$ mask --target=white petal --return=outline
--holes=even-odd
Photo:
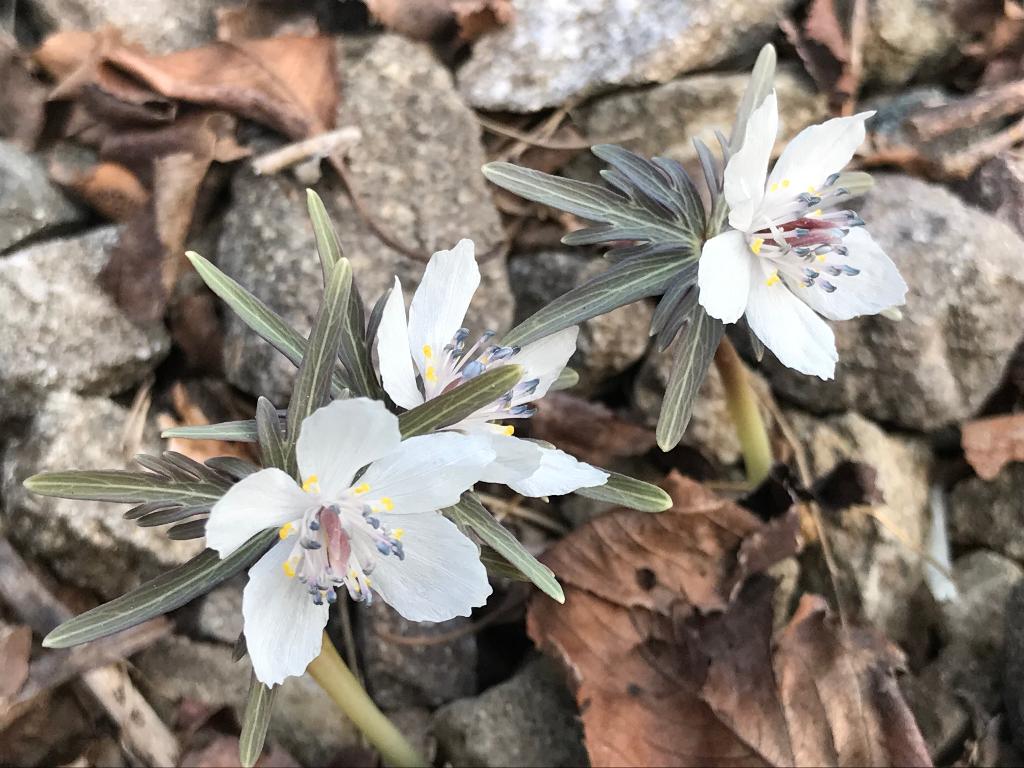
[[[774,90],[751,115],[746,129],[744,141],[741,147],[729,161],[724,172],[724,195],[730,209],[729,218],[730,225],[738,230],[749,231],[755,214],[763,199],[768,165],[778,130],[778,112]]]
[[[541,462],[538,470],[526,479],[509,481],[508,486],[521,495],[531,497],[542,497],[566,494],[581,488],[604,485],[608,478],[608,474],[559,450],[541,447]]]
[[[475,544],[458,530],[456,526],[436,511],[409,515],[378,515],[382,523],[392,529],[403,529],[404,560],[391,556],[377,558],[371,577],[372,588],[407,620],[439,622],[459,616],[470,616],[472,608],[484,605],[492,590]]]
[[[511,359],[511,363],[518,364],[524,368],[523,382],[538,378],[539,384],[531,396],[517,400],[517,403],[539,399],[544,396],[562,371],[575,351],[579,330],[579,326],[572,326],[523,347],[520,352]]]
[[[790,200],[796,195],[813,189],[816,193],[828,177],[839,172],[848,164],[865,137],[865,121],[876,113],[869,111],[852,116],[835,118],[803,130],[788,144],[774,167],[768,181],[767,203],[783,197]]]
[[[751,268],[751,285],[746,317],[751,329],[784,365],[808,375],[815,375],[823,379],[832,379],[838,357],[832,330],[811,308],[797,298],[782,281],[774,281],[769,285],[770,274],[760,260],[753,260]]]
[[[463,238],[453,249],[434,253],[425,269],[421,282],[414,295],[409,309],[409,345],[413,358],[422,373],[432,364],[426,358],[425,347],[435,361],[443,354],[443,348],[461,327],[473,296],[480,282],[480,273],[475,259],[473,241]]]
[[[796,291],[796,295],[825,317],[832,320],[844,320],[863,315],[872,315],[893,307],[905,304],[907,286],[895,265],[878,244],[862,226],[851,230],[842,242],[850,252],[844,257],[833,254],[827,255],[827,263],[845,264],[860,270],[859,274],[853,276],[841,275],[836,278],[821,274],[838,288],[835,292],[828,293],[816,286]]]
[[[377,334],[377,348],[381,378],[384,389],[394,402],[402,408],[412,408],[422,403],[424,399],[417,385],[415,371],[409,349],[409,336],[403,294],[400,282],[396,275],[393,288],[384,308]]]
[[[258,679],[269,686],[281,683],[286,677],[302,675],[311,661],[319,655],[322,643],[322,632],[328,621],[329,606],[326,602],[319,606],[314,604],[302,582],[285,574],[282,567],[293,549],[294,541],[282,541],[277,544],[250,569],[248,582],[243,593],[242,610],[247,651]]]
[[[315,476],[320,495],[332,500],[350,486],[354,474],[360,468],[397,448],[401,440],[397,417],[388,411],[383,403],[365,398],[353,398],[333,402],[315,411],[303,423],[296,447],[298,467],[305,483]]]
[[[542,455],[540,446],[530,441],[503,434],[492,425],[487,424],[479,433],[495,453],[496,458],[485,470],[480,480],[486,482],[505,484],[530,477],[540,466]]]
[[[741,317],[746,307],[749,291],[751,254],[744,234],[736,230],[730,230],[706,241],[703,247],[698,266],[699,302],[710,315],[727,323],[734,323]]]
[[[360,484],[369,487],[360,498],[369,504],[383,507],[396,513],[415,513],[441,509],[457,502],[462,493],[480,479],[484,469],[495,459],[495,454],[483,440],[451,432],[441,432],[408,439],[387,455],[370,465],[360,479]]]
[[[247,476],[231,487],[213,506],[205,528],[206,545],[215,550],[223,557],[228,556],[254,535],[267,528],[279,527],[301,517],[305,511],[316,503],[315,499],[303,491],[287,473],[275,468],[268,468]]]

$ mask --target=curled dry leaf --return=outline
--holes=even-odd
[[[175,412],[175,417],[163,412],[158,417],[158,426],[163,430],[180,426],[202,426],[217,421],[224,421],[247,415],[232,412],[234,403],[224,402],[226,396],[222,386],[204,386],[202,382],[192,382],[190,386],[178,381],[170,388],[171,404]],[[250,462],[256,462],[255,453],[251,444],[213,440],[195,440],[172,438],[168,442],[167,450],[178,452],[200,463],[214,457],[229,456],[240,458]],[[213,419],[208,413],[208,409],[219,411]]]
[[[790,42],[794,46],[806,69],[822,92],[828,94],[831,108],[840,111],[856,92],[859,84],[851,63],[851,48],[844,22],[840,20],[835,0],[813,0],[809,5],[805,19],[800,26],[788,19],[782,22],[781,26]]]
[[[531,420],[530,427],[532,436],[559,446],[563,450],[588,463],[604,466],[616,459],[641,455],[656,445],[654,431],[620,418],[605,405],[560,392],[549,392],[543,400],[537,402],[538,411]]]
[[[0,623],[0,702],[17,695],[28,678],[32,642],[32,631],[30,627],[22,625],[12,626]]]
[[[798,550],[796,515],[792,510],[768,523],[675,473],[667,481],[674,507],[656,516],[620,510],[597,519],[561,540],[545,558],[566,590],[565,606],[535,598],[528,613],[528,631],[537,644],[564,661],[576,686],[588,749],[593,766],[886,765],[928,765],[928,753],[892,675],[901,660],[897,649],[871,631],[855,629],[845,634],[820,598],[808,597],[776,643],[772,638],[774,581],[762,571]]]
[[[962,445],[967,460],[979,476],[986,480],[993,480],[1007,463],[1024,460],[1024,412],[976,420],[965,423],[962,428]]]
[[[511,0],[365,0],[369,11],[380,24],[395,32],[417,40],[433,41],[444,40],[457,34],[462,41],[469,42],[492,30],[509,23],[515,14]]]

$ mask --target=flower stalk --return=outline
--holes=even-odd
[[[342,659],[329,637],[325,631],[321,653],[308,665],[307,672],[311,676],[364,735],[372,746],[377,749],[385,763],[393,768],[420,768],[430,765],[405,738],[389,719],[378,708]]]
[[[727,408],[736,430],[744,459],[747,478],[751,486],[755,486],[768,477],[773,463],[773,458],[768,434],[758,406],[757,397],[751,386],[749,375],[729,337],[723,337],[716,351],[714,361],[721,378],[725,392]]]

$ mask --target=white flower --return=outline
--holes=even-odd
[[[744,314],[751,329],[783,364],[806,374],[832,379],[838,357],[832,331],[819,314],[832,321],[879,313],[904,303],[907,287],[893,263],[863,227],[863,221],[851,210],[835,210],[849,193],[839,183],[841,171],[865,137],[864,123],[874,112],[836,119],[803,130],[786,148],[768,176],[767,169],[779,122],[774,92],[751,115],[741,149],[730,160],[724,173],[724,196],[728,204],[731,229],[705,242],[698,266],[699,301],[710,315],[731,324]]]
[[[579,327],[568,328],[524,347],[501,347],[490,343],[495,334],[487,330],[467,349],[468,330],[461,326],[480,281],[472,240],[463,239],[450,251],[435,252],[412,299],[407,322],[404,297],[398,277],[384,309],[376,341],[383,387],[395,403],[404,408],[414,407],[495,366],[513,363],[523,366],[524,374],[519,383],[501,398],[447,429],[486,438],[497,457],[481,478],[485,481],[505,484],[521,495],[535,497],[565,494],[581,488],[603,485],[609,475],[556,449],[513,437],[514,426],[495,424],[530,417],[536,410],[530,403],[544,396],[566,365],[574,351]]]
[[[333,402],[310,415],[303,423],[296,449],[301,486],[283,471],[269,467],[239,481],[213,507],[206,528],[206,543],[224,558],[261,530],[277,526],[281,540],[251,568],[243,596],[244,635],[255,673],[267,686],[279,683],[289,676],[301,675],[319,652],[329,609],[343,584],[353,599],[369,602],[374,591],[408,620],[436,622],[470,614],[472,607],[483,605],[491,591],[476,545],[436,510],[456,503],[493,459],[493,453],[482,441],[453,433],[441,433],[401,440],[397,419],[382,403],[361,398]]]

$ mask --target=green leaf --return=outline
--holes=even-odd
[[[195,252],[189,251],[186,255],[209,288],[218,296],[256,333],[284,355],[296,366],[300,366],[305,353],[307,343],[300,333],[289,326],[277,313],[210,262]],[[332,386],[336,397],[340,397],[348,386],[344,370],[338,369],[332,373]]]
[[[665,452],[676,446],[681,438],[691,417],[693,406],[724,331],[724,325],[718,320],[709,316],[698,304],[693,310],[691,318],[675,342],[676,350],[673,370],[668,380],[656,431],[658,445]]]
[[[45,496],[81,500],[89,500],[138,504],[149,502],[165,502],[190,506],[216,503],[224,493],[229,484],[219,485],[210,482],[174,479],[153,473],[122,470],[70,470],[40,473],[25,480],[23,485],[33,493]]]
[[[55,648],[70,647],[113,634],[180,607],[196,597],[205,593],[248,566],[260,557],[278,536],[276,530],[270,529],[256,535],[229,556],[223,559],[215,551],[205,550],[193,559],[145,583],[122,596],[73,618],[54,629],[43,641],[44,647]]]
[[[307,206],[314,233],[323,273],[325,286],[328,281],[330,273],[343,256],[341,245],[323,202],[319,195],[313,189],[307,189]]]
[[[578,489],[574,492],[581,496],[611,503],[640,511],[656,513],[661,512],[671,507],[672,501],[668,494],[657,486],[617,473],[609,472],[609,479],[605,485]]]
[[[271,717],[276,688],[266,687],[252,673],[245,711],[243,717],[239,745],[239,757],[241,765],[245,768],[252,768],[261,757]]]
[[[254,420],[240,420],[207,425],[185,426],[170,428],[161,432],[161,436],[166,439],[175,438],[198,440],[220,440],[234,442],[252,443],[257,441],[256,425]]]
[[[356,394],[374,399],[382,399],[382,393],[370,360],[370,341],[367,337],[362,299],[354,282],[347,304],[345,322],[343,327],[339,351],[340,358],[351,379],[350,387]]]
[[[258,399],[255,423],[263,467],[275,467],[284,470],[288,461],[281,426],[281,422],[276,409],[270,401],[263,396]]]
[[[579,373],[572,368],[566,367],[561,371],[556,379],[548,389],[556,391],[570,389],[578,384],[580,377]]]
[[[659,295],[684,274],[688,261],[694,257],[692,252],[680,245],[680,250],[640,257],[621,262],[552,301],[509,332],[501,342],[505,345],[524,345],[642,298]]]
[[[306,417],[325,403],[330,389],[332,372],[335,366],[345,320],[352,279],[351,266],[345,258],[335,265],[330,275],[325,291],[323,300],[313,324],[305,354],[299,369],[288,408],[285,453],[290,463],[302,423]]]
[[[466,492],[457,504],[443,511],[451,517],[459,524],[470,528],[476,532],[485,543],[491,547],[517,569],[543,592],[560,603],[564,602],[564,593],[553,572],[527,551],[514,535],[501,525],[472,493]]]
[[[492,548],[486,545],[481,545],[480,560],[484,565],[489,575],[493,577],[504,578],[522,582],[530,582],[530,580],[520,571]]]
[[[403,439],[428,433],[456,423],[496,400],[515,386],[523,376],[523,369],[517,365],[507,364],[492,369],[400,415],[399,424]]]

